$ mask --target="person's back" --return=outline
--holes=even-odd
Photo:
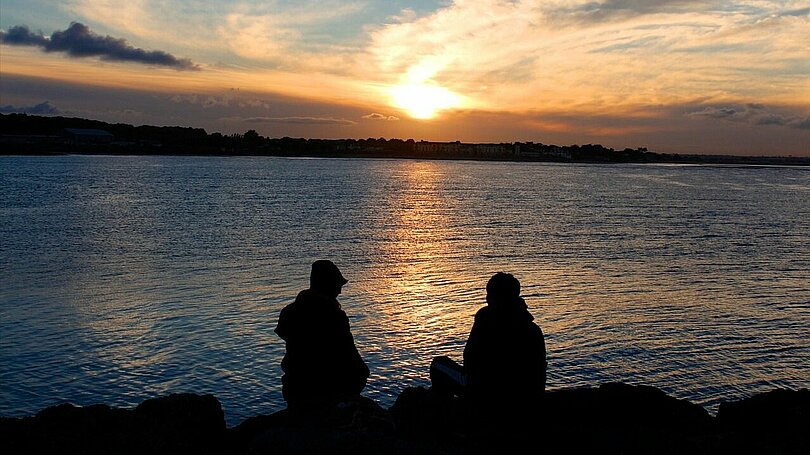
[[[464,351],[464,369],[467,381],[467,395],[474,405],[484,410],[509,410],[536,405],[543,394],[546,378],[546,356],[543,332],[534,322],[525,302],[519,295],[519,283],[512,275],[497,273],[487,285],[487,305],[478,311]]]
[[[356,348],[350,329],[348,318],[336,299],[341,287],[346,281],[332,263],[327,261],[317,261],[313,266],[311,288],[300,292],[293,303],[282,309],[275,332],[286,342],[286,352],[282,362],[282,390],[289,407],[317,405],[334,403],[344,398],[359,395],[366,383],[369,371]]]
[[[520,296],[520,284],[512,275],[498,272],[487,283],[487,305],[478,311],[464,350],[464,366],[445,356],[434,357],[430,366],[431,390],[438,405],[453,408],[454,396],[459,397],[465,424],[468,428],[467,452],[472,453],[522,453],[530,442],[536,445],[536,440],[543,430],[544,412],[542,402],[546,378],[546,356],[544,334],[534,322],[525,302]]]

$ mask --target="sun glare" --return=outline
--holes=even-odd
[[[461,104],[461,97],[446,88],[422,82],[396,86],[392,88],[390,92],[393,104],[397,107],[403,109],[412,117],[418,119],[429,119],[435,117],[439,111],[458,106]]]

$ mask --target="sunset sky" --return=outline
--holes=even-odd
[[[561,145],[597,143],[616,148],[644,146],[658,152],[810,155],[810,1],[560,0],[530,1],[455,0],[243,1],[225,2],[178,0],[0,0],[0,111],[85,117],[113,122],[203,127],[210,132],[235,133],[253,129],[266,136],[337,138],[395,137],[442,141],[493,142],[531,141]]]

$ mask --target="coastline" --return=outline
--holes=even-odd
[[[79,118],[47,117],[19,114],[0,114],[0,155],[113,155],[244,156],[355,158],[531,162],[564,163],[682,164],[788,166],[810,166],[810,156],[749,156],[658,153],[641,147],[618,150],[597,144],[571,145],[564,146],[531,142],[476,143],[420,141],[391,138],[343,139],[266,138],[251,130],[243,134],[224,135],[220,133],[209,133],[200,128],[115,124]]]
[[[384,409],[368,398],[353,399],[326,413],[300,415],[285,409],[271,414],[251,417],[234,427],[227,428],[219,401],[213,395],[175,394],[146,400],[134,409],[112,408],[102,404],[84,407],[62,404],[44,409],[33,416],[21,418],[0,418],[0,449],[5,453],[214,453],[223,454],[262,453],[284,454],[303,453],[337,453],[452,454],[477,453],[484,447],[510,448],[502,439],[488,439],[468,425],[468,413],[460,399],[435,395],[429,388],[405,388],[391,408]],[[716,417],[687,400],[676,399],[653,387],[609,382],[600,386],[557,390],[547,393],[541,408],[518,418],[531,424],[526,430],[509,433],[508,437],[537,444],[533,452],[566,453],[679,453],[730,454],[749,453],[798,454],[810,451],[810,433],[805,432],[810,421],[810,390],[777,389],[738,401],[722,403]]]

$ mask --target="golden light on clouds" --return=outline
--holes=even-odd
[[[481,140],[486,130],[486,140],[542,140],[593,141],[635,133],[640,141],[662,135],[701,127],[715,135],[719,145],[729,141],[725,131],[729,122],[752,126],[785,145],[784,134],[794,137],[789,150],[804,151],[810,124],[810,52],[805,36],[810,35],[810,0],[725,0],[721,2],[600,0],[455,0],[403,9],[396,1],[332,0],[208,2],[204,7],[192,0],[132,0],[122,6],[111,0],[73,0],[53,9],[48,21],[30,22],[29,6],[13,3],[4,9],[3,31],[22,24],[45,38],[77,21],[97,34],[127,41],[133,48],[167,53],[193,62],[200,71],[183,71],[74,53],[43,51],[42,43],[2,43],[2,76],[25,76],[87,85],[205,96],[236,90],[254,93],[267,107],[265,112],[222,113],[230,118],[345,117],[353,127],[338,133],[357,137],[419,134],[424,139]],[[46,101],[39,92],[26,95],[4,92],[4,105],[32,106]],[[488,127],[471,129],[462,125],[471,116],[487,117]],[[370,112],[403,122],[364,122]],[[54,96],[49,102],[68,112],[71,103]],[[159,118],[165,111],[155,106],[154,115]],[[264,102],[272,98],[286,100],[275,104]],[[30,0],[31,5],[48,3],[44,0]],[[749,147],[749,140],[736,145]]]
[[[456,1],[432,13],[383,26],[371,34],[370,53],[376,57],[381,73],[402,73],[407,68],[419,68],[430,73],[431,80],[450,91],[466,95],[468,104],[494,111],[521,112],[529,110],[621,110],[623,106],[704,102],[771,103],[784,100],[785,92],[805,103],[810,101],[806,90],[808,49],[798,37],[806,35],[810,27],[810,3],[792,1],[777,7],[773,2],[730,2],[714,7],[671,1],[648,4],[615,1],[529,2]],[[741,14],[746,9],[757,12]]]

